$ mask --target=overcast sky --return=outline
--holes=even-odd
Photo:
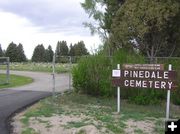
[[[89,20],[87,15],[81,7],[79,3],[85,0],[0,0],[0,43],[3,49],[6,49],[10,42],[14,41],[13,42],[17,44],[22,43],[24,47],[25,55],[30,59],[32,55],[35,46],[43,43],[46,48],[50,44],[54,50],[58,41],[67,40],[68,44],[73,43],[73,44],[81,40],[85,42],[86,46],[90,51],[97,48],[101,42],[98,36],[91,36],[89,29],[83,27],[82,23]]]

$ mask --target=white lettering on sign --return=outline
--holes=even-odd
[[[158,79],[162,79],[162,76],[160,76],[160,72],[157,72],[157,77]]]
[[[166,89],[168,87],[170,89],[172,89],[172,86],[173,82],[166,81],[168,82],[164,81],[159,81],[145,80],[124,80],[124,86],[127,87],[135,87],[139,88],[137,87],[142,88],[151,88],[162,89]]]
[[[134,87],[134,81],[132,80],[130,80],[130,87]]]
[[[161,89],[165,89],[166,88],[165,85],[166,87],[166,82],[162,81],[161,84]]]
[[[134,71],[133,74],[133,76],[138,77],[138,71]]]
[[[143,81],[142,87],[145,88],[147,88],[147,82],[145,81]]]
[[[143,75],[143,71],[139,71],[139,78],[144,78]]]
[[[165,71],[164,74],[164,79],[168,79],[168,71]]]
[[[149,78],[150,76],[150,72],[149,71],[145,71],[145,78]]]
[[[156,72],[152,72],[151,78],[156,78],[155,73]]]
[[[155,88],[159,89],[160,88],[159,81],[155,81]]]
[[[162,64],[125,64],[124,63],[123,68],[127,69],[131,70],[129,69],[143,70],[164,70],[164,65]]]
[[[137,81],[136,83],[136,87],[141,87],[141,81]]]
[[[133,70],[124,70],[124,71],[123,77],[127,78],[126,77],[136,78],[140,78],[144,79],[142,78],[151,79],[169,79],[169,72],[167,71],[161,72],[163,71],[159,72],[161,71],[144,71],[140,70],[142,71],[136,70],[131,71]]]
[[[126,80],[125,79],[124,84],[126,87],[130,84],[128,84],[128,80]]]
[[[170,90],[172,87],[172,82],[168,82],[169,88]]]
[[[126,78],[129,73],[129,71],[125,70],[124,73],[124,78],[125,76]]]
[[[149,81],[150,87],[154,86],[153,85],[153,81]]]

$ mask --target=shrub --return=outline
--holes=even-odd
[[[154,90],[152,89],[147,89],[145,90],[141,89],[141,93],[140,91],[137,95],[130,96],[128,99],[129,102],[132,103],[142,105],[155,104],[159,104],[161,101],[162,100],[160,96],[158,95],[162,95],[155,89]]]
[[[121,64],[128,63],[139,63],[144,61],[143,57],[137,54],[128,55],[126,51],[122,50],[121,50],[117,52],[116,52],[113,57],[108,57],[101,54],[88,57],[84,58],[81,59],[78,64],[73,70],[73,85],[77,91],[80,91],[91,95],[106,96],[114,96],[116,93],[116,89],[112,87],[111,82],[111,73],[113,68],[115,69],[117,65],[116,66],[117,63]],[[124,90],[124,94],[129,91]]]
[[[175,91],[174,91],[172,95],[172,100],[175,105],[180,105],[180,90],[179,89]],[[180,85],[179,84],[179,86],[180,86]]]
[[[93,56],[92,56],[84,58],[81,59],[76,67],[74,67],[73,72],[73,85],[76,89],[77,91],[81,91],[88,94],[98,96],[111,96],[115,93],[114,92],[111,87],[111,72],[112,68],[111,64],[111,60],[107,57],[100,55],[95,55]]]

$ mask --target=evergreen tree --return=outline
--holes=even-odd
[[[5,56],[10,58],[10,62],[18,62],[18,54],[17,45],[12,42],[11,42],[7,48],[5,54]]]
[[[58,41],[56,49],[56,55],[59,56],[68,56],[69,48],[68,50],[67,42],[65,41]]]
[[[46,61],[47,62],[52,62],[54,53],[50,44],[47,49],[45,51],[45,55],[46,59],[45,57]]]
[[[3,57],[4,55],[4,54],[0,43],[0,57]]]
[[[17,47],[17,53],[18,51],[17,55],[18,53],[17,58],[18,63],[19,62],[23,62],[27,61],[27,59],[24,53],[23,45],[20,43],[19,44]]]
[[[68,57],[61,57],[64,56],[68,56],[69,52],[68,45],[67,47],[67,42],[65,41],[58,41],[57,45],[56,50],[57,61],[63,63],[69,62],[68,61]]]
[[[55,52],[57,57],[60,56],[60,42],[58,40]]]
[[[32,58],[33,63],[34,62],[45,62],[46,61],[45,57],[46,53],[45,55],[45,49],[42,43],[41,45],[37,45],[34,50]]]
[[[74,50],[75,56],[89,55],[87,54],[89,54],[87,50],[83,41],[82,41],[78,42],[78,43],[74,45]]]
[[[75,52],[74,47],[71,43],[70,45],[69,54],[69,56],[75,56]]]

